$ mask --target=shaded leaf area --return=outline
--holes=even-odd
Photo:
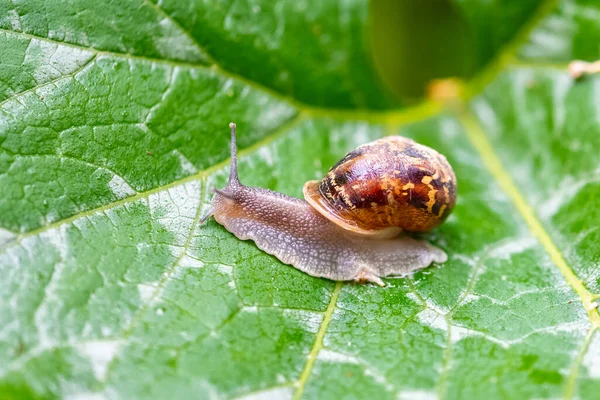
[[[341,108],[384,108],[394,103],[380,84],[371,67],[366,46],[368,3],[362,0],[341,3],[314,1],[276,3],[266,0],[252,2],[224,1],[195,2],[163,1],[158,4],[145,0],[94,3],[87,0],[76,0],[66,5],[56,2],[37,1],[17,4],[4,0],[0,4],[0,29],[17,32],[91,49],[154,59],[197,64],[220,65],[227,71],[240,74],[247,78],[306,103]],[[303,49],[302,57],[297,56],[299,47]]]
[[[452,1],[462,13],[470,30],[475,51],[475,64],[480,67],[491,61],[507,42],[515,38],[515,36],[524,25],[534,17],[542,3],[537,0],[495,0],[483,2],[476,0],[454,0]]]
[[[194,37],[225,70],[231,71],[308,104],[341,108],[387,108],[395,103],[382,86],[373,71],[367,46],[368,24],[368,2],[360,0],[342,2],[313,0],[289,2],[273,2],[268,0],[250,1],[199,1],[183,2],[175,0],[160,1],[160,7]],[[297,54],[302,48],[302,55]]]
[[[38,38],[74,45],[89,51],[104,51],[149,58],[196,64],[218,65],[219,69],[237,74],[307,104],[339,108],[358,108],[381,109],[397,105],[375,74],[368,45],[369,25],[369,7],[367,1],[359,0],[340,2],[311,0],[298,2],[246,1],[197,1],[185,2],[170,0],[155,2],[150,0],[95,2],[76,0],[66,4],[39,0],[20,3],[2,0],[0,4],[0,27],[5,33],[20,32],[27,35],[25,40]],[[506,3],[457,0],[456,4],[467,20],[476,44],[475,50],[478,67],[484,65],[515,33],[534,12],[537,2],[532,0]],[[25,86],[25,80],[32,82],[32,76],[12,83],[17,87]],[[42,56],[39,50],[30,49],[32,61]],[[51,78],[52,73],[37,71],[35,77]],[[61,63],[60,58],[54,57],[53,63]],[[301,47],[302,57],[297,56]]]

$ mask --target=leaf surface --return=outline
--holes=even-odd
[[[472,97],[462,106],[448,111],[433,103],[401,108],[376,78],[367,49],[368,5],[365,1],[255,2],[92,2],[80,0],[64,4],[56,2],[0,2],[0,398],[14,399],[61,398],[348,398],[595,398],[600,380],[600,316],[594,306],[600,299],[600,193],[598,76],[574,82],[565,71],[567,60],[599,58],[598,4],[590,1],[563,0],[556,3],[456,1],[475,33],[484,30],[483,21],[495,18],[510,24],[490,23],[492,36],[477,42],[481,63],[494,59],[480,77],[467,85]],[[406,135],[447,155],[460,183],[457,205],[449,220],[428,237],[448,252],[449,261],[405,279],[388,279],[386,288],[333,282],[308,276],[259,251],[252,242],[241,242],[213,221],[199,225],[214,188],[225,184],[230,120],[239,126],[240,180],[300,198],[303,181],[319,178],[350,149],[389,134]]]

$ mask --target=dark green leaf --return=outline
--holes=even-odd
[[[600,316],[594,306],[600,299],[600,192],[598,76],[572,81],[565,68],[571,58],[598,59],[600,5],[592,1],[561,0],[557,3],[456,1],[477,37],[478,61],[495,60],[467,90],[475,95],[464,104],[445,110],[433,103],[399,110],[374,111],[395,105],[370,66],[368,4],[363,1],[249,2],[52,1],[0,2],[0,399],[70,398],[376,398],[405,399],[596,398],[600,377]],[[428,237],[449,254],[449,261],[404,279],[387,279],[387,288],[332,282],[307,276],[235,237],[213,221],[199,225],[214,189],[226,180],[230,120],[238,123],[241,181],[300,197],[303,181],[320,178],[347,150],[390,133],[409,136],[446,154],[458,176],[459,196],[455,212]]]

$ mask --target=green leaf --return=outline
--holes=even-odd
[[[600,316],[594,306],[600,299],[600,193],[598,75],[574,81],[565,71],[569,59],[598,59],[600,5],[590,0],[564,0],[537,5],[533,2],[455,1],[475,35],[478,63],[492,62],[466,89],[473,96],[448,110],[434,102],[400,109],[374,72],[368,43],[369,7],[367,1],[245,2],[180,1],[66,2],[0,2],[0,399],[73,398],[427,398],[596,398],[600,375]],[[347,150],[388,134],[403,134],[444,153],[454,167],[460,185],[457,206],[447,222],[428,236],[448,253],[449,261],[404,279],[386,279],[387,288],[328,281],[307,276],[235,237],[213,221],[199,225],[214,189],[226,180],[230,120],[238,123],[241,181],[300,197],[303,181],[320,178]]]

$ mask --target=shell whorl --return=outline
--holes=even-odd
[[[410,139],[398,136],[390,136],[358,147],[335,164],[321,181],[310,181],[305,184],[304,191],[305,199],[323,215],[345,229],[369,236],[386,237],[397,235],[401,230],[409,232],[426,232],[442,223],[453,209],[456,199],[456,177],[450,165],[444,156],[429,147],[421,145]]]

